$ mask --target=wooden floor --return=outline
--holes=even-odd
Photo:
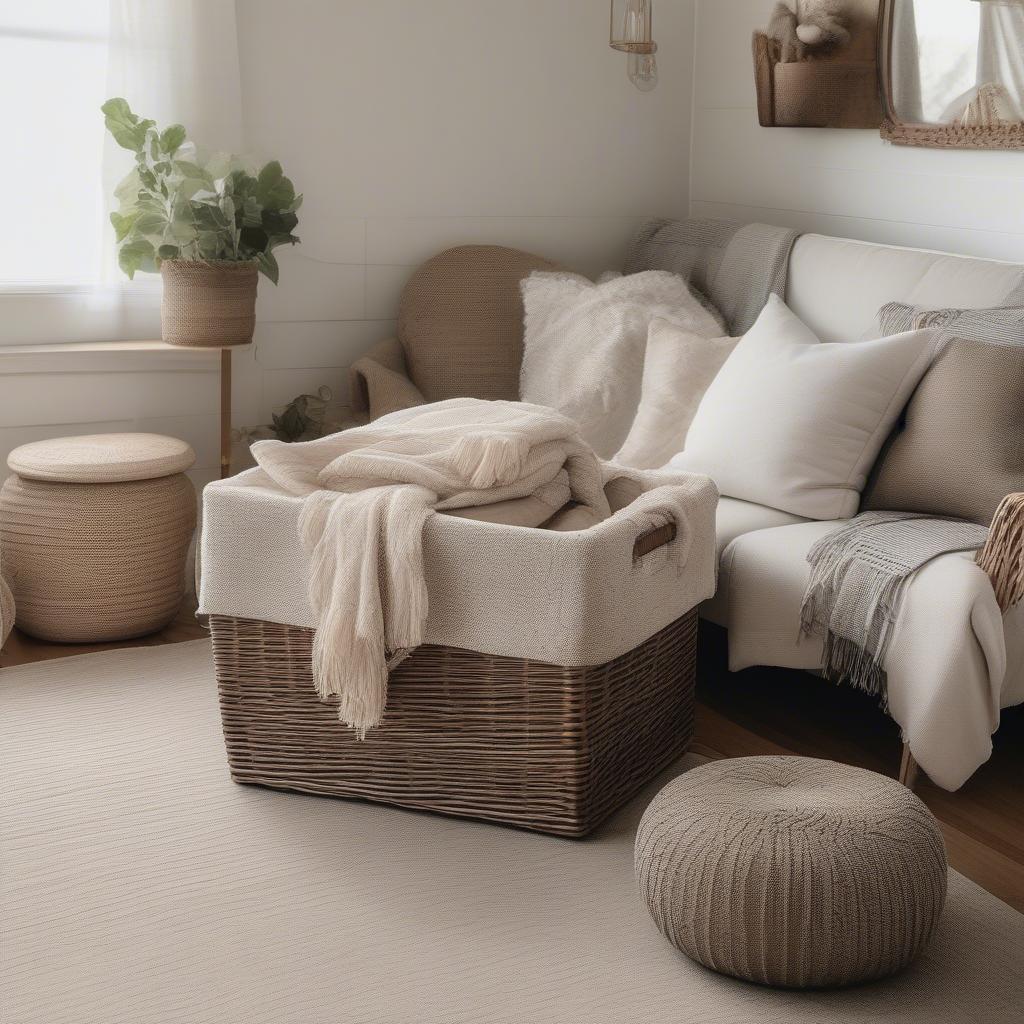
[[[863,694],[827,683],[805,673],[771,669],[754,669],[732,675],[725,670],[724,632],[712,626],[702,627],[695,751],[710,757],[729,757],[776,753],[822,757],[894,775],[898,769],[901,743],[897,727]],[[915,789],[941,821],[952,866],[1024,913],[1024,707],[1004,712],[1002,727],[995,737],[995,755],[958,793],[947,793],[923,778]],[[16,631],[0,654],[0,668],[120,647],[150,646],[202,638],[208,634],[195,620],[193,606],[188,606],[164,631],[139,640],[104,645],[56,645],[35,641]]]

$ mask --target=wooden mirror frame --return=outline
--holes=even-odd
[[[968,127],[956,125],[940,125],[902,121],[895,110],[892,92],[892,28],[896,0],[882,0],[879,12],[879,51],[878,62],[883,105],[885,116],[881,129],[881,137],[897,145],[942,148],[1013,150],[1024,149],[1024,124],[989,127]]]

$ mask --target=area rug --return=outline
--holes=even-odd
[[[307,797],[238,786],[228,779],[209,644],[201,642],[79,657],[0,672],[0,859],[0,1020],[14,1024],[457,1024],[461,1022],[753,1024],[840,1022],[1005,1022],[1018,1019],[1024,1000],[1024,917],[955,873],[942,930],[926,955],[905,974],[882,984],[833,993],[780,993],[720,977],[691,963],[665,943],[640,902],[632,875],[632,841],[639,815],[658,787],[693,762],[680,762],[590,841],[576,842],[361,803]]]

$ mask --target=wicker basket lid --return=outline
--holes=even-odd
[[[155,479],[180,473],[191,467],[196,460],[192,447],[182,440],[160,435],[144,433],[121,433],[59,438],[26,444],[12,451],[8,458],[8,467],[22,478],[46,481],[74,483],[107,483]]]

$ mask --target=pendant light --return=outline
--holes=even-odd
[[[611,47],[627,54],[627,72],[630,80],[639,91],[649,92],[657,86],[658,74],[656,54],[658,45],[653,41],[652,12],[653,0],[611,0],[611,10],[609,43]]]

